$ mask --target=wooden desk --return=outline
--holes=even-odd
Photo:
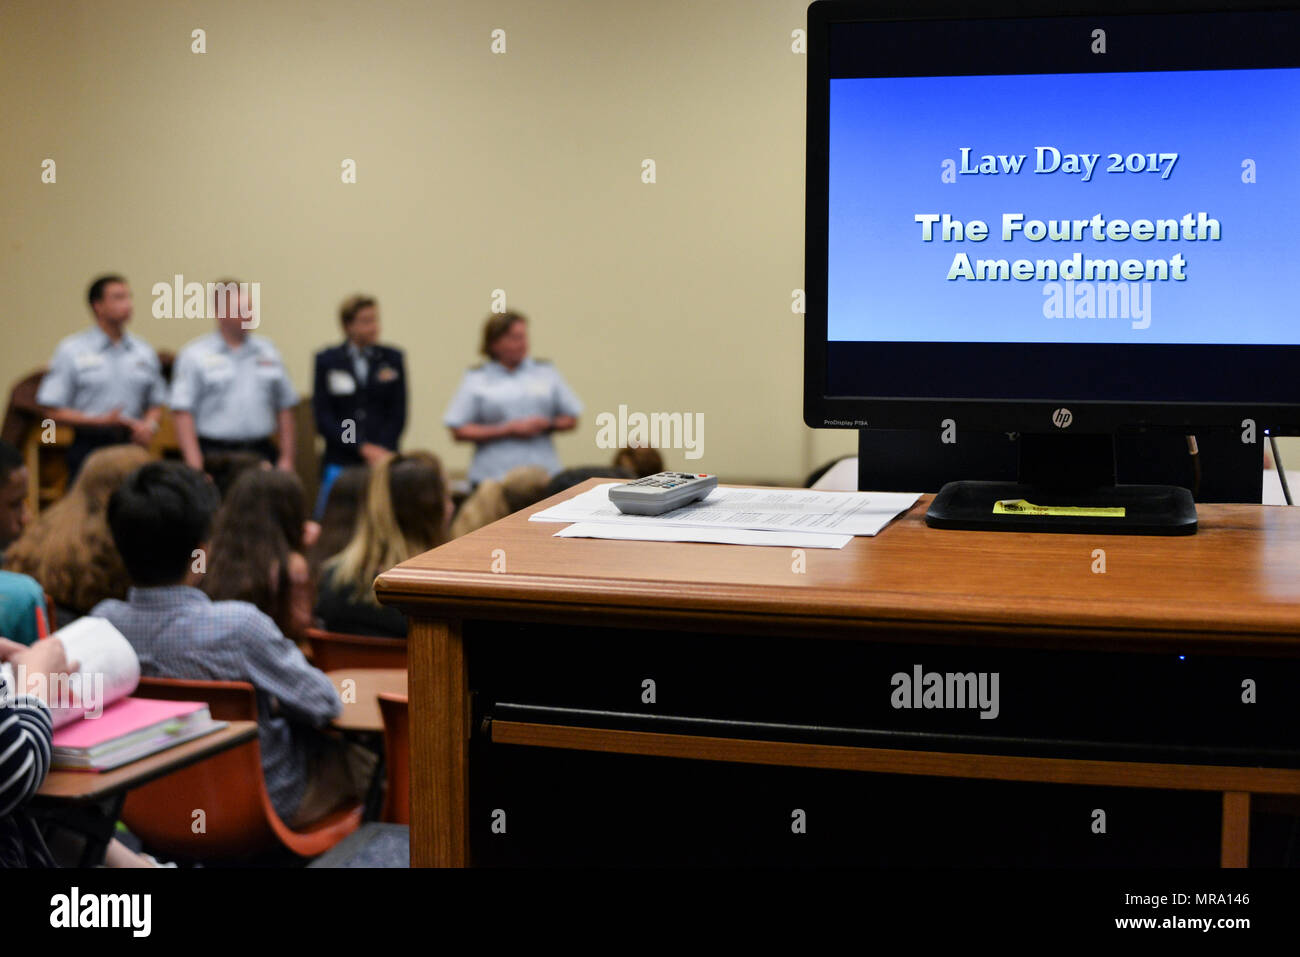
[[[255,738],[258,726],[252,721],[233,721],[211,733],[109,771],[99,773],[83,771],[52,770],[38,792],[37,800],[44,805],[77,805],[97,802],[140,786]]]
[[[349,701],[344,697],[343,711],[332,723],[333,727],[347,731],[372,732],[383,732],[383,724],[377,696],[382,693],[407,695],[408,677],[406,669],[377,669],[345,668],[326,673],[342,696],[344,692],[343,683],[347,679],[355,682],[355,701]]]
[[[929,495],[875,538],[857,538],[843,550],[809,550],[800,558],[783,548],[553,538],[558,525],[527,522],[528,515],[601,482],[595,479],[400,565],[378,578],[377,594],[410,615],[412,739],[412,864],[460,866],[469,862],[467,826],[471,708],[466,629],[500,623],[588,624],[746,635],[766,635],[959,647],[1268,656],[1300,656],[1300,510],[1259,506],[1201,506],[1199,534],[1185,538],[997,533],[933,530],[923,523]],[[1246,864],[1251,794],[1300,794],[1300,769],[1137,761],[1089,760],[855,747],[493,720],[491,742],[636,754],[970,778],[1215,791],[1223,793],[1222,864]],[[1097,573],[1098,549],[1104,549],[1105,572]]]

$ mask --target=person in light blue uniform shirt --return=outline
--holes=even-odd
[[[248,293],[233,290],[217,293],[229,297],[217,313],[217,330],[186,345],[178,354],[173,370],[170,404],[175,416],[178,443],[186,464],[201,471],[208,455],[242,451],[255,452],[286,471],[294,468],[295,428],[293,409],[299,398],[273,343],[248,331],[260,320],[252,316]]]
[[[583,405],[552,363],[528,357],[527,319],[516,311],[490,316],[485,323],[481,351],[489,360],[466,372],[443,417],[455,440],[474,442],[476,447],[467,478],[473,486],[487,479],[499,479],[518,465],[538,465],[552,475],[562,470],[550,433],[575,429]]]
[[[105,445],[133,442],[147,448],[157,431],[167,392],[158,357],[150,345],[125,331],[133,311],[130,288],[122,276],[106,275],[93,281],[87,297],[96,322],[92,327],[61,340],[38,389],[36,400],[56,422],[74,427],[74,439],[65,456],[70,480],[75,477],[88,453]]]

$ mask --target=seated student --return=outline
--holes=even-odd
[[[405,617],[399,610],[379,605],[373,590],[374,578],[395,565],[445,542],[451,505],[440,461],[428,452],[401,453],[372,467],[364,507],[358,519],[355,533],[345,549],[323,565],[316,610],[327,631],[405,638],[408,629]]]
[[[48,615],[42,586],[29,575],[0,570],[0,634],[24,645],[30,645],[48,632]],[[27,472],[21,453],[10,443],[0,438],[0,552],[4,552],[22,535],[28,521],[28,512],[26,504]]]
[[[590,466],[567,469],[553,476],[542,497],[549,497],[577,485],[590,478],[596,477],[624,481],[632,480],[639,476],[624,466],[614,465],[612,466]]]
[[[6,553],[8,569],[32,576],[52,599],[59,628],[86,614],[98,602],[108,598],[125,598],[129,580],[107,526],[106,511],[109,497],[131,472],[150,460],[149,452],[135,445],[117,445],[97,449],[89,454],[68,495],[41,513]]]
[[[44,781],[51,764],[53,727],[47,703],[23,690],[12,688],[0,672],[0,867],[54,867],[55,863],[35,823],[22,808],[33,798]],[[22,666],[32,688],[50,687],[45,675],[69,672],[62,642],[45,641],[30,649],[8,642],[0,642],[0,658]]]
[[[222,453],[213,453],[204,459],[204,470],[212,479],[217,488],[221,501],[225,500],[237,479],[245,472],[254,469],[268,469],[272,466],[262,455],[252,452],[237,451]]]
[[[0,571],[0,634],[24,645],[30,645],[49,634],[49,617],[42,586],[29,576],[8,571]]]
[[[257,468],[244,471],[235,481],[216,516],[202,589],[215,601],[236,600],[249,602],[271,617],[282,633],[298,642],[313,622],[312,609],[315,596],[305,552],[314,540],[318,527],[308,521],[303,487],[295,472]]]
[[[342,551],[353,536],[362,507],[369,478],[369,466],[357,465],[342,469],[329,490],[320,524],[320,534],[307,555],[314,578],[317,578],[322,564]]]
[[[215,489],[202,474],[177,463],[155,461],[134,472],[110,499],[107,518],[116,544],[133,583],[126,601],[110,600],[100,603],[91,613],[108,619],[133,644],[145,676],[248,682],[255,688],[258,702],[258,729],[266,788],[276,812],[292,827],[300,827],[364,793],[374,761],[355,748],[345,749],[320,729],[341,712],[341,702],[331,680],[308,663],[300,650],[278,630],[271,619],[246,601],[213,601],[195,586],[194,554],[205,545],[217,504]]]
[[[54,685],[49,676],[69,673],[77,664],[67,660],[64,644],[59,640],[41,641],[29,648],[0,637],[0,661],[9,668],[0,667],[0,867],[59,867],[34,820],[23,809],[39,790],[51,766],[53,728],[48,702],[38,695],[43,689],[47,694]],[[160,867],[159,863],[149,855],[136,854],[115,838],[106,847],[104,863],[108,867]],[[11,677],[16,685],[17,674],[26,677],[26,689],[10,686]]]
[[[529,465],[512,468],[501,480],[487,479],[479,483],[471,494],[462,504],[451,525],[451,538],[457,538],[529,506],[543,498],[550,479],[548,472],[542,467]]]
[[[638,446],[628,446],[617,452],[613,462],[614,466],[630,472],[638,478],[654,475],[665,470],[662,457],[656,449]]]

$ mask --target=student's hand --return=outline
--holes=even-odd
[[[359,447],[359,453],[366,463],[373,466],[378,464],[393,454],[389,449],[374,443],[364,442]]]
[[[36,672],[47,674],[64,674],[77,670],[78,663],[68,660],[66,650],[61,640],[55,636],[37,641],[9,659],[11,664],[16,668],[21,664],[26,666],[29,673]]]
[[[20,685],[25,683],[27,687],[12,688],[14,695],[25,695],[31,690],[51,687],[45,675],[62,675],[77,670],[78,663],[67,660],[66,651],[60,639],[51,637],[38,641],[29,647],[6,639],[0,639],[0,660],[8,661],[15,670],[15,682]],[[19,669],[25,670],[24,680],[19,680]],[[38,680],[33,682],[35,676]]]
[[[302,542],[304,548],[310,549],[318,542],[321,532],[321,525],[313,520],[309,520],[304,523],[303,529]]]
[[[278,460],[276,466],[277,469],[290,472],[294,472],[294,462],[292,457],[288,455],[281,455]]]

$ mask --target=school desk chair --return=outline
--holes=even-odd
[[[360,826],[363,808],[360,803],[348,804],[299,830],[288,828],[272,806],[265,784],[258,740],[254,740],[199,762],[129,792],[121,818],[152,852],[185,860],[216,861],[243,861],[282,847],[305,859],[324,853]],[[141,678],[135,697],[206,702],[214,720],[257,720],[257,698],[251,683],[237,682]]]
[[[329,632],[314,628],[305,629],[304,636],[311,650],[311,660],[314,666],[325,672],[348,668],[408,669],[407,643],[405,639]]]
[[[384,743],[387,788],[382,818],[383,822],[410,825],[410,746],[408,696],[381,692],[378,697],[384,729]]]

